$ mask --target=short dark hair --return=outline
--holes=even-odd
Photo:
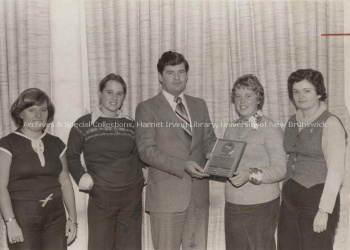
[[[324,83],[324,79],[323,75],[319,71],[312,69],[299,69],[292,73],[291,73],[288,79],[288,90],[289,98],[294,104],[293,93],[293,84],[301,81],[306,80],[314,86],[316,91],[316,94],[321,96],[318,100],[322,101],[326,100],[327,96],[326,89]]]
[[[124,94],[125,95],[127,91],[126,83],[125,82],[121,76],[119,75],[113,74],[115,73],[111,73],[102,79],[99,85],[99,91],[101,92],[103,91],[105,87],[107,82],[111,80],[113,80],[121,84],[123,88]]]
[[[17,127],[22,127],[23,125],[23,120],[20,116],[20,113],[24,110],[35,105],[40,105],[46,101],[47,103],[48,112],[48,116],[47,123],[51,123],[52,122],[54,118],[55,108],[48,95],[43,91],[37,88],[28,88],[22,92],[12,105],[11,108],[11,116],[14,122]]]
[[[189,65],[187,61],[183,55],[179,53],[171,51],[166,51],[168,52],[164,52],[159,60],[158,59],[157,68],[159,73],[162,74],[165,67],[169,65],[174,66],[183,63],[185,64],[185,69],[187,73],[189,69]]]
[[[240,77],[236,80],[232,89],[231,98],[232,103],[236,102],[235,101],[235,98],[236,90],[239,89],[243,88],[252,90],[258,97],[258,110],[261,110],[263,106],[264,102],[264,89],[257,77],[252,74],[247,74]]]

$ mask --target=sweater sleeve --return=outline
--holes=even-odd
[[[67,157],[68,167],[71,174],[78,186],[81,178],[86,172],[83,166],[82,165],[80,157],[83,150],[84,140],[85,142],[84,136],[80,130],[77,127],[73,126],[70,132],[67,145]]]
[[[344,129],[339,120],[336,117],[332,116],[326,121],[323,131],[322,140],[322,148],[326,162],[327,168],[328,170],[324,188],[320,201],[319,208],[329,213],[333,212],[334,205],[342,182],[345,171],[345,148],[346,142]]]
[[[283,140],[284,134],[282,129],[278,127],[271,127],[269,132],[265,134],[265,145],[269,155],[270,161],[270,165],[263,169],[262,176],[262,183],[272,183],[280,181],[286,176],[286,162],[287,158],[283,146]]]

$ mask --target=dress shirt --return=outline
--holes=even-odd
[[[172,95],[167,92],[166,92],[163,88],[162,93],[166,99],[169,103],[175,114],[175,112],[177,104],[174,100],[175,96]],[[186,101],[185,97],[183,92],[177,97],[180,97],[182,100],[182,102],[186,109],[189,119],[189,121],[192,128],[192,126],[191,117],[189,111]]]

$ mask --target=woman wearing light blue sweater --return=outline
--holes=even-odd
[[[235,83],[232,90],[232,101],[240,118],[232,123],[226,130],[224,138],[228,139],[246,141],[247,143],[245,150],[237,170],[232,177],[226,183],[225,227],[226,243],[226,249],[233,249],[270,250],[276,248],[274,237],[277,225],[280,201],[280,193],[279,182],[286,176],[286,155],[283,149],[283,130],[271,120],[262,114],[261,110],[264,102],[264,90],[257,77],[249,74],[238,78]]]

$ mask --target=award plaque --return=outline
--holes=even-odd
[[[236,170],[238,166],[242,156],[247,143],[243,141],[232,140],[224,139],[217,139],[217,140],[209,158],[205,166],[204,172],[212,175],[226,177],[231,177]]]

